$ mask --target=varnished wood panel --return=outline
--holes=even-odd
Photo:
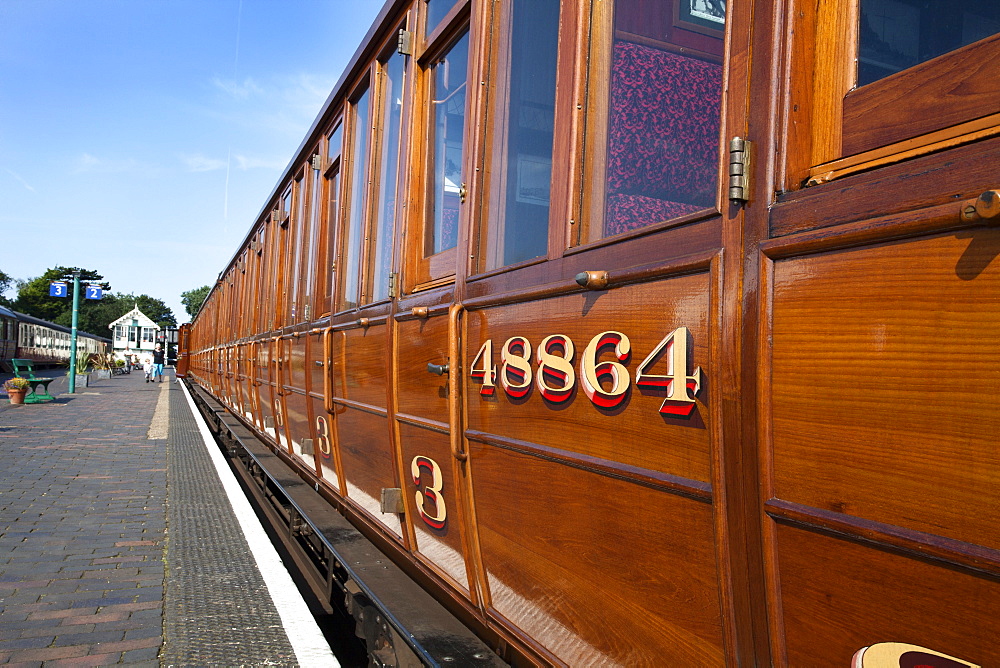
[[[331,367],[327,361],[327,352],[324,346],[324,333],[320,332],[311,332],[308,337],[308,357],[306,361],[306,373],[308,377],[310,394],[323,397],[325,389],[325,377]]]
[[[1000,90],[995,84],[996,63],[1000,57],[1000,33],[848,93],[844,100],[843,155],[849,155],[997,112],[1000,107]]]
[[[780,611],[784,632],[784,645],[788,667],[846,668],[857,649],[879,642],[895,641],[915,644],[984,666],[997,665],[1000,660],[1000,582],[980,577],[793,527],[777,525],[777,561],[780,568]]]
[[[981,229],[776,261],[773,266],[772,373],[773,494],[780,499],[1000,549],[1000,530],[995,520],[1000,509],[996,491],[1000,482],[1000,453],[995,446],[1000,424],[1000,349],[996,344],[1000,312],[995,306],[1000,289],[1000,231]]]
[[[380,506],[382,488],[399,487],[394,473],[388,421],[386,417],[351,408],[347,408],[337,414],[335,420],[339,449],[348,496],[371,516],[397,535],[401,537],[401,527],[398,517],[393,514],[382,514]]]
[[[497,373],[501,374],[500,351],[509,337],[524,336],[532,346],[531,370],[538,375],[537,350],[546,336],[560,334],[570,337],[574,345],[575,390],[564,403],[547,401],[534,385],[522,399],[507,395],[498,381],[493,396],[480,395],[480,382],[466,377],[465,386],[469,429],[704,482],[710,482],[709,400],[713,379],[709,348],[711,281],[709,271],[609,290],[544,299],[528,303],[494,307],[467,313],[465,368],[468,374],[483,343],[491,338]],[[682,326],[689,329],[687,374],[701,367],[702,386],[692,414],[684,419],[659,413],[667,392],[640,388],[634,384],[637,368],[668,334]],[[602,409],[589,400],[582,388],[581,361],[589,342],[604,331],[619,331],[630,338],[631,356],[624,364],[629,374],[629,393],[621,405],[612,409]],[[656,374],[667,374],[667,356],[660,355],[654,365]],[[598,359],[606,361],[615,359],[607,350]]]
[[[290,386],[296,389],[304,392],[307,387],[306,382],[307,370],[306,366],[307,362],[307,336],[294,337],[286,341],[286,357],[285,362],[288,366],[285,377]]]
[[[939,155],[923,156],[869,173],[853,175],[817,186],[779,195],[777,204],[771,208],[770,227],[772,236],[780,236],[815,229],[952,202],[957,215],[959,201],[976,197],[985,190],[995,188],[1000,178],[996,165],[996,156],[1000,150],[1000,139],[989,139],[950,150],[944,159]]]
[[[387,402],[387,370],[386,357],[388,353],[386,324],[382,323],[360,328],[334,333],[333,386],[333,396],[385,409]]]
[[[684,666],[723,666],[720,600],[714,547],[712,506],[704,503],[512,451],[474,445],[471,454],[483,563],[488,574],[492,608],[569,665]]]
[[[311,404],[312,426],[313,431],[316,468],[319,477],[329,483],[334,490],[340,493],[341,489],[339,454],[337,450],[336,417],[326,412],[323,399],[312,397],[310,400]],[[339,412],[348,410],[342,406],[334,408]]]
[[[399,429],[403,463],[402,486],[408,517],[416,539],[416,552],[467,592],[469,588],[462,531],[463,513],[460,504],[460,490],[451,454],[449,435],[410,425],[399,423]],[[426,461],[420,471],[419,482],[414,479],[412,468],[416,458],[420,462],[428,459],[437,465],[440,476],[439,489],[435,489],[433,471]],[[417,495],[421,498],[425,513],[431,518],[430,522],[423,520],[417,509]],[[443,522],[435,522],[433,518],[442,518]]]
[[[291,452],[298,457],[310,469],[316,468],[312,448],[305,445],[304,440],[312,439],[314,435],[308,410],[308,398],[305,394],[298,391],[284,390],[285,420]]]
[[[448,362],[448,317],[446,313],[425,319],[415,319],[398,322],[396,326],[397,411],[445,423],[449,420],[448,407],[448,375],[437,376],[428,372],[427,363],[444,364]]]

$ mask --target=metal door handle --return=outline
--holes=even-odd
[[[445,364],[439,365],[440,364],[427,363],[427,371],[432,374],[440,376],[445,375],[449,373],[449,364]]]

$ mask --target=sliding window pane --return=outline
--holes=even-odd
[[[860,0],[860,11],[858,69],[858,85],[862,86],[985,38],[1000,32],[1000,3],[996,0]]]
[[[431,131],[431,141],[433,166],[431,215],[432,225],[427,226],[424,256],[430,256],[457,246],[459,208],[463,184],[462,173],[465,125],[466,89],[469,35],[465,34],[443,55],[432,66],[432,103],[433,124]]]
[[[509,43],[503,45],[501,58],[509,63],[506,95],[497,97],[506,108],[495,111],[493,135],[504,151],[494,159],[489,228],[487,233],[486,270],[516,263],[546,254],[547,246],[553,146],[559,12],[560,0],[514,0],[511,7]]]
[[[429,36],[438,26],[452,8],[457,4],[458,0],[427,0],[427,14],[426,31]]]
[[[379,176],[380,189],[377,210],[377,221],[372,240],[373,258],[372,301],[387,298],[389,294],[389,274],[391,269],[392,251],[395,226],[403,98],[405,55],[396,55],[383,65],[382,137]]]
[[[366,205],[367,165],[367,151],[369,124],[369,91],[366,90],[352,105],[352,113],[353,141],[351,159],[349,206],[348,222],[345,228],[342,249],[343,258],[341,275],[342,279],[342,289],[340,301],[340,310],[354,308],[359,304],[360,270],[360,257]]]

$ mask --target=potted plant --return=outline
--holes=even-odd
[[[94,369],[96,380],[109,379],[111,376],[109,357],[109,355],[99,355],[95,354],[91,359],[91,363]]]
[[[18,377],[14,377],[4,382],[4,386],[8,394],[11,404],[23,404],[25,396],[30,386],[28,380]]]
[[[75,378],[75,387],[87,387],[89,378],[88,371],[88,366],[90,362],[90,354],[86,353],[81,353],[77,356],[77,360],[75,368],[76,377]]]

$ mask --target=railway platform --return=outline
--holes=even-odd
[[[274,571],[285,572],[277,555],[263,556],[250,546],[261,536],[248,531],[246,512],[225,494],[224,471],[217,471],[184,388],[169,372],[162,383],[146,383],[141,372],[99,380],[68,395],[65,376],[52,383],[53,402],[16,406],[0,400],[0,663],[24,666],[82,666],[120,664],[159,666],[254,665],[338,665],[338,661],[290,579],[275,593]]]

